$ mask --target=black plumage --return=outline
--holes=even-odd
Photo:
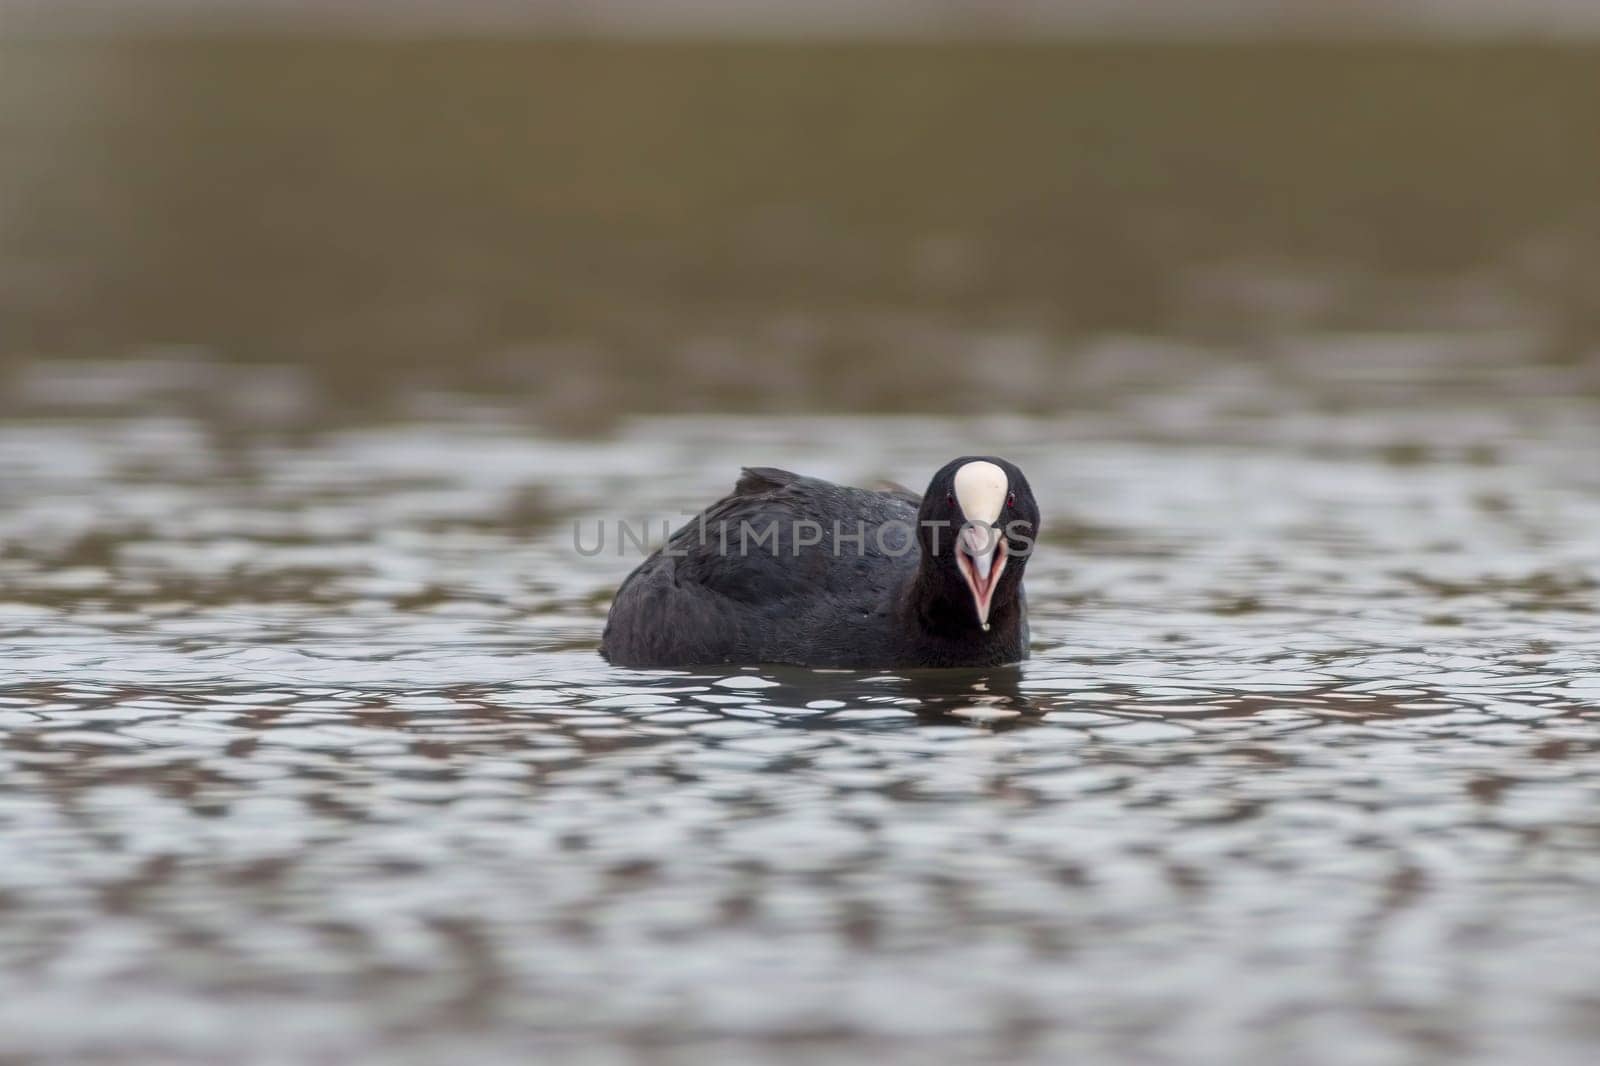
[[[1019,661],[1028,655],[1028,630],[1021,578],[1038,532],[1039,512],[1028,483],[1016,466],[996,457],[970,456],[954,460],[935,474],[922,497],[898,487],[883,491],[847,487],[773,468],[745,468],[733,491],[676,531],[623,582],[611,606],[600,650],[614,664],[633,667],[676,667],[721,663],[785,663],[819,667],[862,668],[989,666]]]

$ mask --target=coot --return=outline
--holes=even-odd
[[[745,468],[731,493],[676,531],[623,582],[611,606],[600,651],[613,664],[631,667],[676,667],[720,663],[784,663],[818,667],[871,668],[986,666],[1015,662],[1028,656],[1028,630],[1021,578],[1039,530],[1039,511],[1027,481],[1015,464],[989,455],[955,458],[936,473],[922,497],[897,485],[881,491],[848,487],[774,468]]]

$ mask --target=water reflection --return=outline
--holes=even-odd
[[[400,1054],[426,1030],[441,1047],[507,1054],[529,1038],[548,1049],[603,1032],[612,1047],[639,1041],[780,1058],[794,1041],[839,1053],[890,1041],[914,1054],[1103,1052],[1144,1045],[1255,1050],[1353,1032],[1384,1053],[1432,1045],[1583,1047],[1589,1021],[1588,902],[1599,883],[1594,700],[1550,695],[1508,677],[1491,712],[1439,687],[1385,692],[1368,685],[1170,701],[1160,690],[1108,687],[1039,696],[1026,715],[979,728],[905,702],[967,698],[971,686],[911,678],[742,671],[722,675],[620,676],[576,661],[539,682],[415,689],[231,686],[154,691],[76,681],[6,690],[6,969],[5,1030],[18,1046],[204,1059],[241,1040],[294,1055],[354,1040],[369,1054]],[[77,994],[112,993],[119,1006],[80,1024]],[[1225,1016],[1200,1008],[1217,979],[1230,985]],[[173,1032],[178,1006],[202,1022]]]
[[[611,438],[549,439],[483,404],[395,424],[267,433],[129,409],[7,422],[0,494],[0,641],[0,1052],[134,1061],[219,1061],[247,1046],[268,1058],[428,1061],[442,1057],[766,1061],[1128,1058],[1327,1061],[1421,1059],[1583,1061],[1594,1038],[1600,839],[1600,707],[1593,536],[1600,519],[1590,407],[1532,390],[1446,406],[1323,410],[1285,394],[1280,414],[1238,407],[1272,386],[1232,378],[1136,401],[1164,411],[1158,425],[1116,410],[1063,420],[729,419],[632,422]],[[736,461],[774,460],[854,482],[922,477],[955,438],[980,440],[1024,464],[1059,533],[1029,565],[1036,656],[1021,667],[977,672],[614,671],[594,653],[609,591],[635,560],[573,553],[567,525],[614,511],[666,515],[727,488]]]

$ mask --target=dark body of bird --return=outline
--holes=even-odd
[[[941,469],[922,498],[900,487],[879,491],[849,487],[772,468],[747,468],[731,493],[677,530],[623,582],[610,609],[600,652],[614,664],[635,667],[675,667],[722,663],[779,663],[842,668],[990,666],[1019,661],[1028,655],[1028,629],[1021,577],[1038,525],[1038,511],[1024,477],[1012,464],[994,457],[963,457]],[[983,563],[983,551],[965,552],[958,534],[967,523],[991,532],[995,548],[980,580],[974,562]],[[985,511],[969,518],[962,508]]]

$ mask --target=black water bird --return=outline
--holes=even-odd
[[[1024,660],[1030,651],[1022,575],[1038,534],[1040,514],[1027,480],[1015,465],[995,456],[967,456],[949,462],[935,474],[922,497],[897,485],[881,491],[847,487],[773,468],[745,468],[733,491],[677,530],[622,583],[611,606],[600,650],[616,666],[679,667],[720,663],[777,663],[857,669],[992,666]]]

